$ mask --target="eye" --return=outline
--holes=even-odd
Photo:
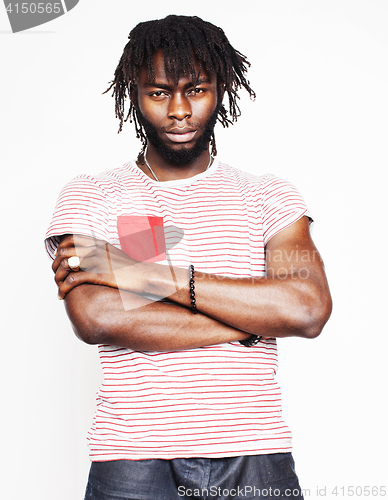
[[[198,95],[205,92],[207,90],[205,89],[200,87],[196,87],[196,88],[190,90],[189,93],[191,94]]]
[[[150,92],[149,95],[150,97],[159,98],[163,98],[168,94],[164,91],[161,90],[159,91]]]

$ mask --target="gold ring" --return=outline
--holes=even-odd
[[[69,268],[73,271],[78,271],[80,267],[80,260],[78,256],[73,256],[69,258],[68,259],[68,264]]]

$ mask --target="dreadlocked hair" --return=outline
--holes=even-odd
[[[141,139],[144,147],[146,143],[145,132],[139,120],[136,104],[131,99],[127,115],[125,115],[125,103],[136,83],[141,67],[145,65],[149,79],[154,80],[153,54],[162,47],[164,54],[166,77],[177,85],[180,77],[184,75],[190,75],[194,80],[197,76],[194,64],[194,57],[212,76],[216,76],[219,87],[224,89],[229,101],[229,113],[221,102],[217,118],[225,128],[237,120],[241,113],[237,102],[239,98],[238,91],[241,87],[245,88],[251,98],[255,99],[255,94],[245,76],[247,69],[250,65],[245,56],[232,47],[222,29],[195,16],[193,17],[170,15],[163,19],[140,23],[129,34],[129,41],[126,45],[114,75],[114,79],[105,93],[113,89],[116,117],[120,120],[119,133],[127,119],[134,122],[137,137]]]

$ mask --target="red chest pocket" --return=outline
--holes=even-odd
[[[153,262],[162,261],[166,259],[166,246],[163,222],[163,217],[149,216],[135,216],[126,215],[117,217],[117,226],[121,249],[133,259],[144,262],[144,261]]]

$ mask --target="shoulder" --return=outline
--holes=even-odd
[[[244,180],[256,184],[260,184],[269,177],[274,177],[274,175],[270,173],[262,174],[254,174],[252,173],[222,161],[218,161],[218,165],[217,172],[220,175],[227,177]]]
[[[109,189],[109,187],[119,187],[125,179],[131,176],[134,172],[133,162],[129,162],[117,168],[107,170],[97,174],[81,173],[68,182],[67,185],[75,185],[87,187],[92,186],[98,187],[103,190]]]
[[[222,178],[233,180],[236,182],[249,186],[256,191],[265,194],[273,190],[280,189],[286,190],[288,189],[293,190],[297,189],[290,182],[277,176],[272,173],[257,174],[240,169],[220,161],[218,167],[217,172]]]

